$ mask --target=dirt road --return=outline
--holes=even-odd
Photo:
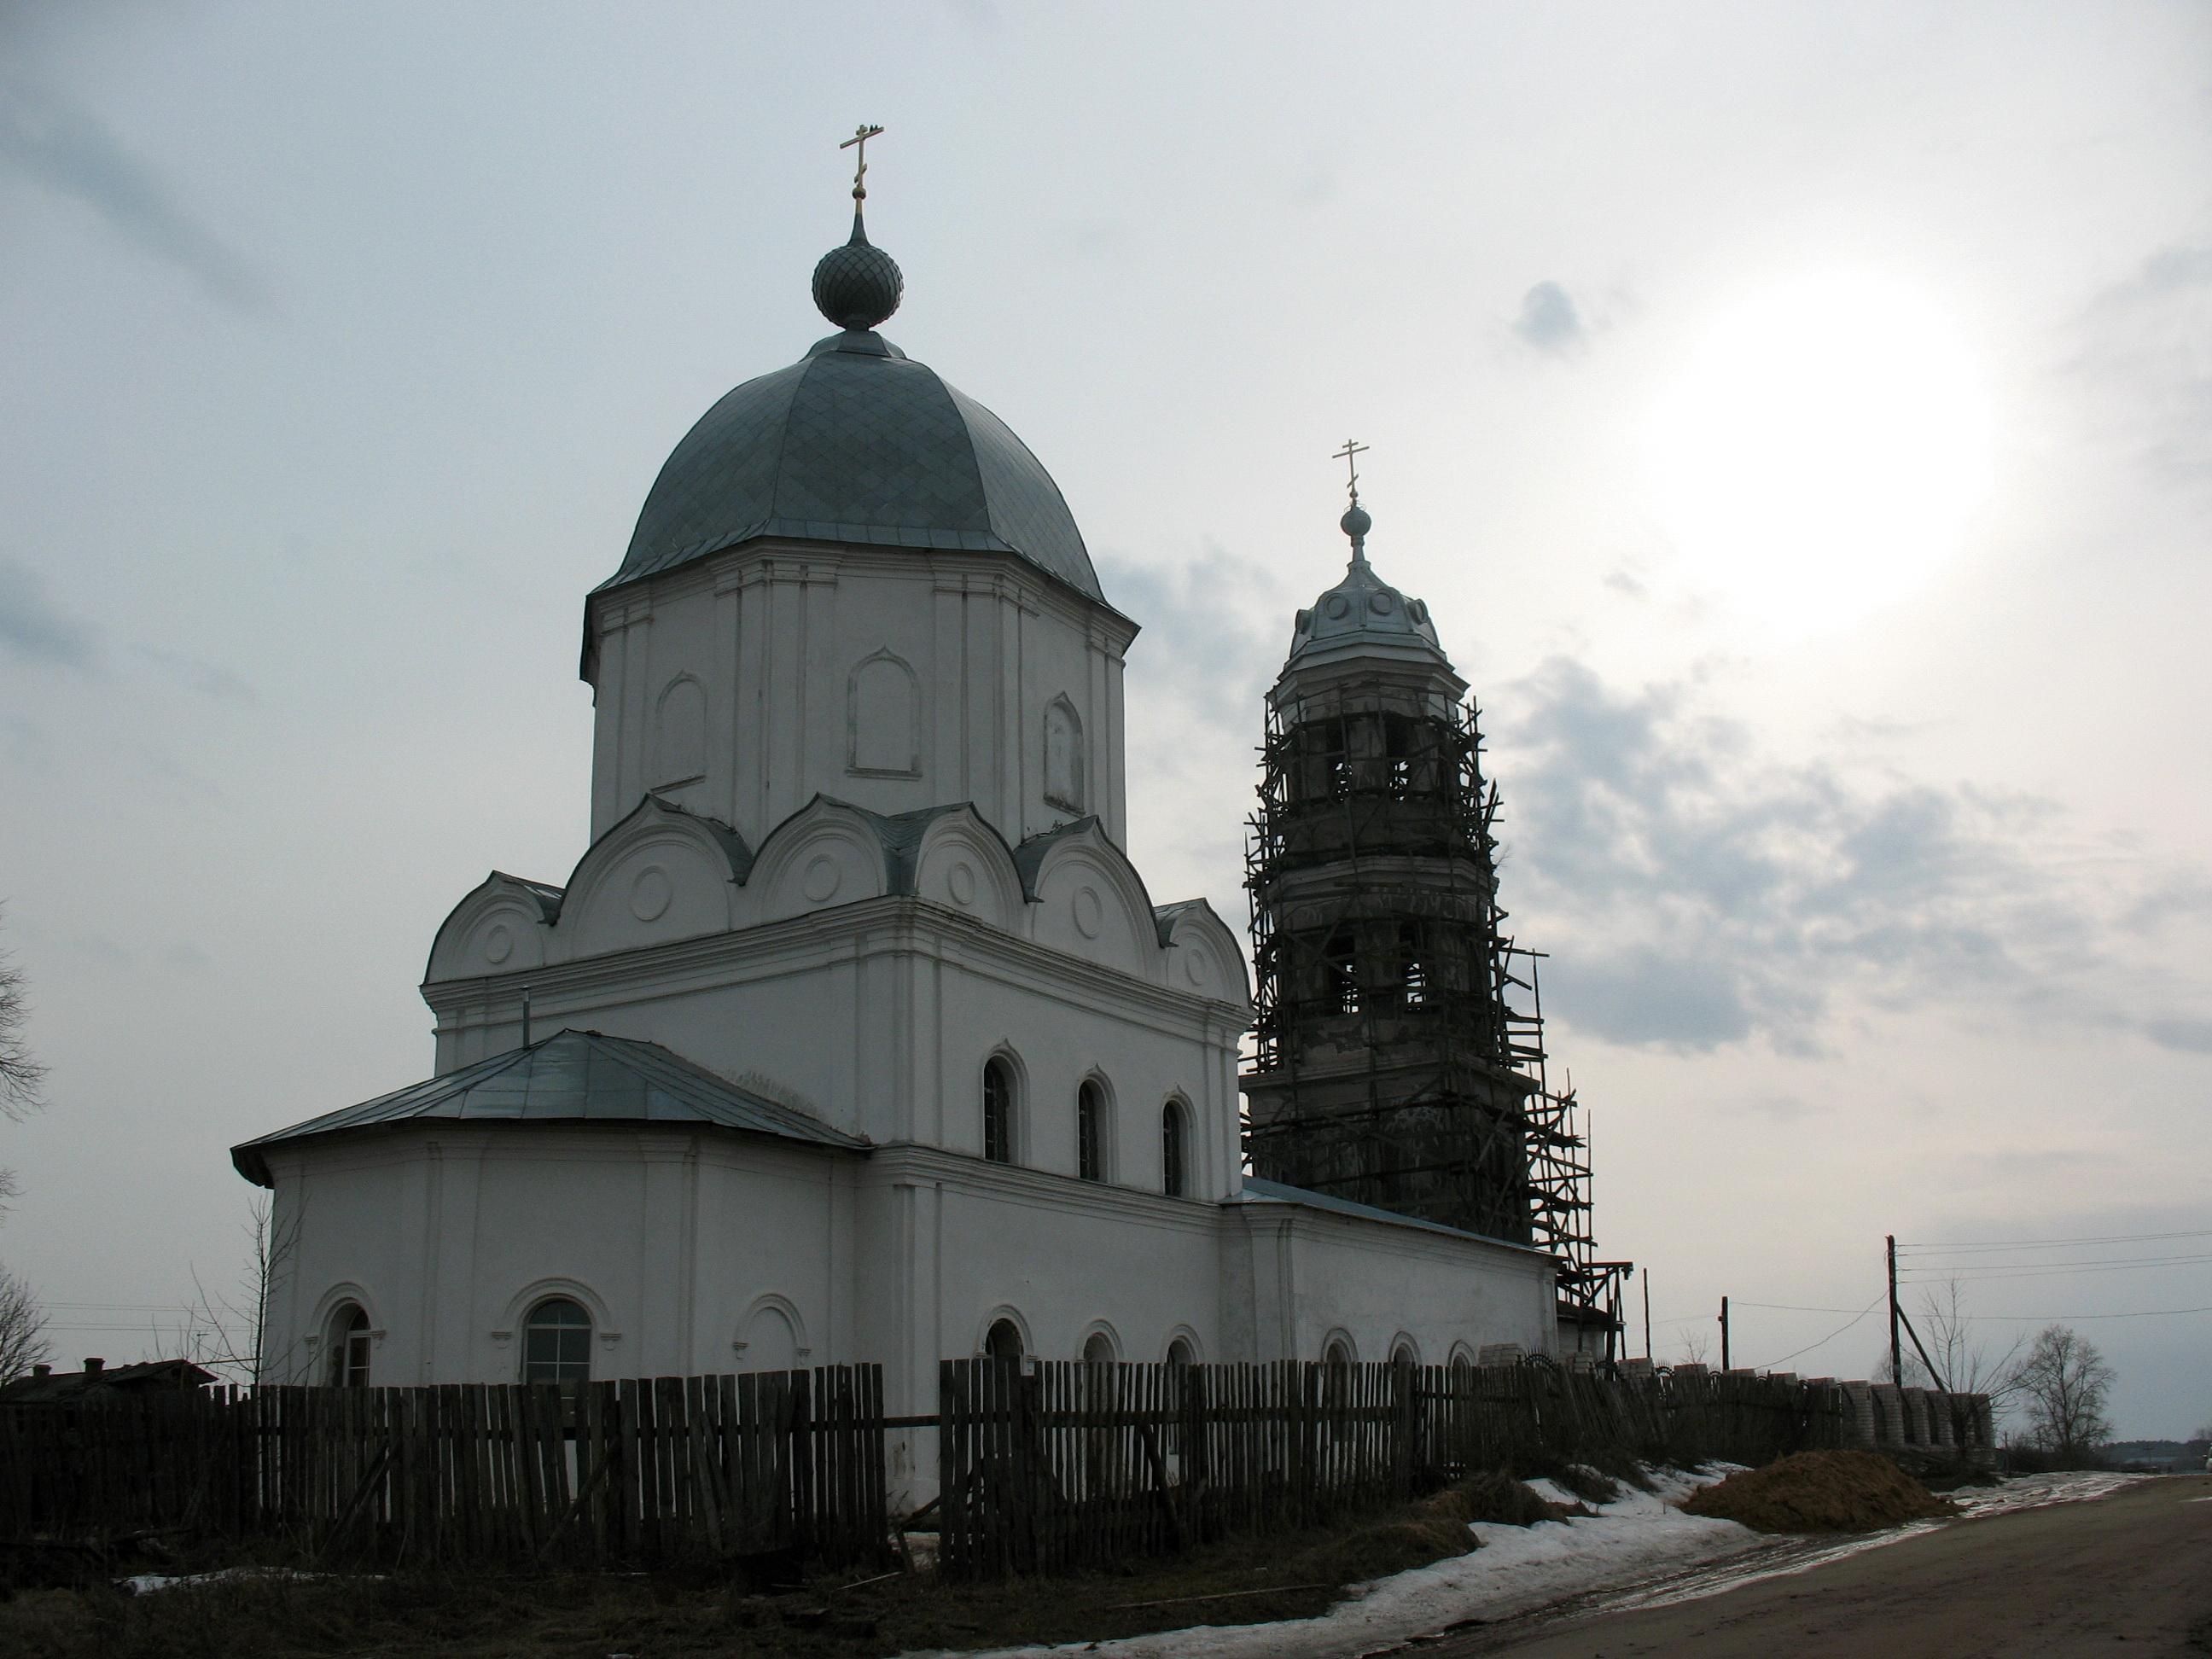
[[[1698,1659],[1812,1659],[1939,1656],[1943,1659],[2099,1653],[2212,1655],[2212,1476],[2184,1476],[2142,1481],[2101,1498],[1958,1522],[1790,1577],[1769,1578],[1699,1600],[1607,1612],[1600,1601],[1426,1638],[1406,1650],[1425,1659],[1507,1654],[1534,1659],[1634,1659],[1638,1656],[1692,1654]]]

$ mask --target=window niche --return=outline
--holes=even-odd
[[[848,685],[848,771],[858,775],[912,777],[920,775],[920,717],[918,684],[912,668],[902,659],[886,648],[865,659],[853,668]]]
[[[653,780],[655,787],[670,787],[697,780],[705,774],[707,750],[707,702],[704,690],[696,679],[686,673],[670,681],[657,699],[653,726]]]

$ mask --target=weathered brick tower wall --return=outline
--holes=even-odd
[[[1258,1176],[1502,1239],[1532,1242],[1528,1103],[1537,1082],[1517,1066],[1505,988],[1493,854],[1474,714],[1441,653],[1432,666],[1370,658],[1286,674],[1273,702],[1249,872],[1259,984],[1257,1064],[1246,1079],[1253,1165]]]

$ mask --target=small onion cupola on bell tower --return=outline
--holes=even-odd
[[[1319,671],[1342,662],[1362,669],[1379,662],[1398,662],[1417,669],[1440,669],[1457,697],[1466,688],[1453,674],[1425,602],[1409,598],[1381,579],[1365,556],[1365,540],[1373,526],[1372,517],[1358,500],[1355,471],[1351,487],[1351,501],[1339,525],[1352,544],[1352,556],[1342,580],[1297,614],[1293,640],[1284,678],[1317,681],[1328,678]],[[1354,457],[1363,447],[1346,445]]]
[[[1243,1081],[1249,1108],[1249,1153],[1258,1176],[1515,1243],[1540,1242],[1542,1200],[1531,1182],[1529,1131],[1540,1082],[1520,1061],[1491,830],[1496,795],[1484,779],[1475,710],[1442,647],[1426,605],[1384,582],[1366,557],[1373,519],[1358,498],[1357,444],[1347,443],[1351,502],[1340,524],[1352,546],[1345,576],[1297,616],[1291,651],[1270,696],[1261,789],[1247,872],[1258,981],[1256,1062]]]

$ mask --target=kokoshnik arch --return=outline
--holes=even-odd
[[[876,331],[901,300],[899,267],[866,237],[858,185],[852,235],[816,267],[813,297],[836,330],[794,363],[732,390],[679,442],[649,492],[620,567],[586,599],[581,667],[596,698],[589,847],[562,883],[493,872],[437,930],[422,990],[435,1017],[434,1076],[233,1149],[236,1168],[273,1192],[281,1255],[266,1322],[265,1372],[286,1379],[388,1384],[656,1375],[878,1361],[893,1413],[932,1411],[939,1358],[987,1352],[1179,1361],[1470,1357],[1485,1344],[1555,1349],[1559,1257],[1528,1230],[1513,1149],[1491,1151],[1507,1188],[1483,1206],[1413,1205],[1413,1212],[1246,1175],[1237,1067],[1254,1006],[1239,941],[1202,899],[1157,904],[1127,856],[1122,675],[1136,624],[1110,605],[1053,478],[1004,422]],[[1500,1082],[1481,1096],[1486,1125],[1518,1098]],[[1300,1168],[1276,1132],[1261,1167]],[[1297,1115],[1273,1087],[1267,1121]]]

